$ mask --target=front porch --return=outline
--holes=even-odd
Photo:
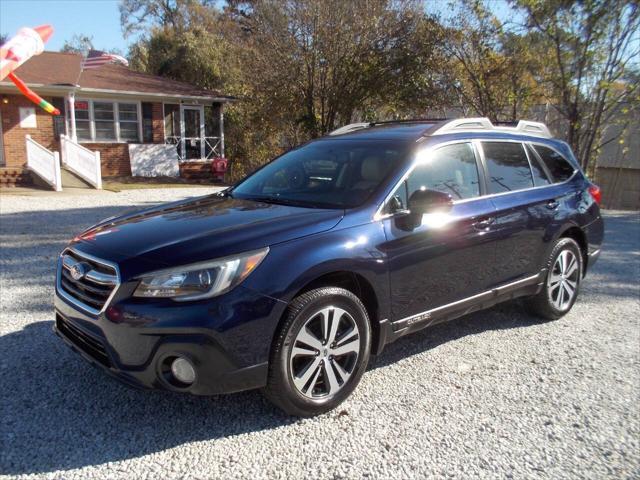
[[[227,161],[215,160],[225,157],[224,124],[224,104],[237,99],[218,92],[204,89],[182,82],[134,71],[122,65],[107,64],[98,68],[82,70],[82,55],[53,52],[45,52],[31,60],[20,68],[21,77],[42,96],[60,110],[61,115],[54,117],[37,108],[17,92],[13,84],[0,81],[0,165],[21,170],[17,173],[9,171],[4,177],[22,177],[22,171],[26,166],[25,136],[29,135],[37,142],[52,152],[61,151],[61,139],[64,134],[72,141],[93,152],[99,152],[102,178],[131,176],[134,169],[138,176],[183,175],[213,178],[212,164],[216,166],[216,173],[222,172]]]
[[[165,143],[176,145],[180,162],[192,162],[197,161],[204,162],[211,161],[215,158],[224,157],[224,132],[223,103],[215,103],[208,105],[163,103],[164,133]]]

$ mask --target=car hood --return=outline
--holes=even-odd
[[[202,261],[260,248],[329,230],[339,223],[344,214],[344,210],[333,210],[306,208],[230,198],[216,194],[163,205],[104,221],[89,229],[74,239],[74,243],[81,250],[98,256],[107,251],[111,260],[118,262],[134,258],[155,264],[178,265]]]

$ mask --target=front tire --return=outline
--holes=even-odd
[[[324,413],[334,408],[345,400],[357,386],[367,366],[370,354],[371,330],[367,312],[360,299],[351,292],[341,288],[325,287],[309,291],[295,298],[290,305],[272,348],[267,385],[264,390],[265,395],[275,404],[289,414],[297,416],[311,416]]]
[[[572,238],[561,238],[556,243],[547,262],[547,273],[544,284],[540,292],[528,300],[528,305],[533,312],[544,319],[553,320],[560,318],[571,310],[578,296],[583,269],[583,257],[579,246]]]

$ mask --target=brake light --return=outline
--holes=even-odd
[[[594,184],[591,184],[588,189],[588,191],[591,196],[595,202],[599,205],[600,205],[602,196],[600,187]]]

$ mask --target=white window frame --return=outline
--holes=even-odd
[[[142,144],[142,117],[141,100],[113,99],[101,99],[75,98],[76,102],[88,101],[89,113],[89,120],[91,140],[82,140],[78,139],[79,143],[114,144],[115,143],[130,143],[120,138],[120,124],[118,103],[131,104],[135,104],[137,113],[137,125],[138,137],[137,142]],[[113,105],[114,119],[114,126],[115,140],[96,140],[94,109],[94,102],[105,103],[110,103]]]

